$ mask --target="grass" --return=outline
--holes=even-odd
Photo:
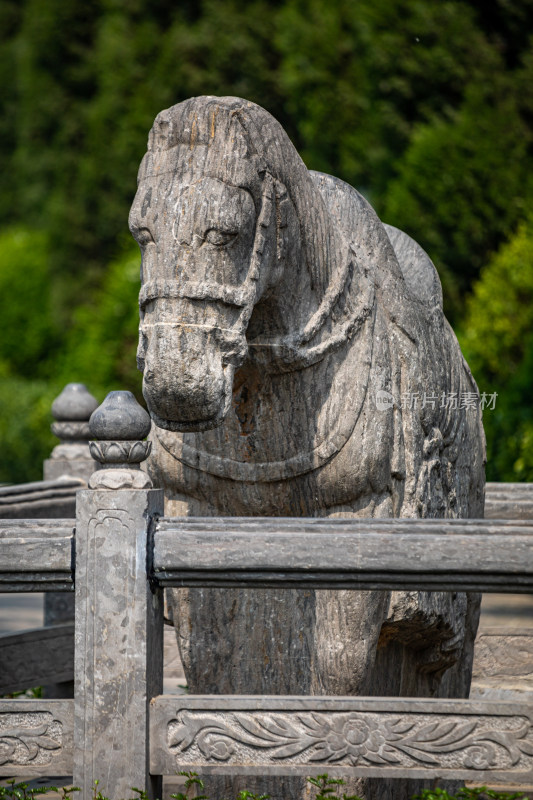
[[[529,800],[523,793],[496,792],[484,787],[471,789],[463,786],[456,795],[450,795],[445,789],[437,788],[423,790],[421,794],[413,795],[412,800]],[[29,788],[27,783],[16,783],[14,779],[7,782],[7,786],[0,786],[0,800],[28,800],[53,791],[61,795],[61,800],[75,800],[73,793],[81,791],[78,787],[51,787]],[[314,800],[364,800],[357,796],[339,792],[345,784],[345,780],[329,778],[328,773],[307,780],[314,788],[316,792]],[[174,793],[169,796],[174,800],[210,800],[204,793],[204,783],[196,772],[181,772],[177,774],[185,777],[184,792]],[[236,800],[269,800],[269,795],[259,795],[243,790],[237,796]],[[95,781],[91,800],[111,800],[99,790],[99,782]],[[132,787],[131,791],[136,794],[127,800],[148,800],[147,794],[142,790]]]

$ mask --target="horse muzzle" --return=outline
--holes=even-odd
[[[243,361],[247,352],[245,335],[237,335],[232,331],[194,323],[156,322],[150,325],[141,325],[141,343],[139,360],[143,368],[143,393],[151,416],[157,426],[171,431],[182,432],[201,431],[216,427],[222,422],[231,405],[234,371]]]

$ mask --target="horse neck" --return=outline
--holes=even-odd
[[[320,194],[313,186],[313,192],[308,196],[305,213],[299,216],[299,224],[295,230],[276,232],[278,236],[283,235],[298,240],[298,246],[290,248],[290,257],[282,264],[270,264],[269,271],[278,275],[277,281],[262,296],[252,313],[247,332],[251,358],[266,365],[269,360],[266,353],[259,354],[260,349],[267,350],[277,343],[293,341],[297,342],[309,323],[327,304],[327,295],[331,290],[331,286],[341,271],[346,248],[341,236],[325,206]],[[320,323],[326,322],[327,310]],[[271,250],[279,252],[279,245]]]
[[[331,354],[326,347],[323,356],[306,360],[306,348],[312,349],[318,342],[327,344],[333,332],[329,295],[345,291],[346,277],[347,246],[328,213],[319,194],[315,191],[318,201],[314,207],[314,213],[307,216],[308,225],[301,225],[302,243],[299,260],[286,265],[281,278],[273,290],[265,295],[254,309],[247,332],[248,357],[234,377],[233,403],[239,419],[254,418],[267,441],[277,429],[281,435],[289,429],[300,430],[309,429],[312,438],[314,416],[318,415],[333,379],[329,365],[338,348]],[[302,334],[315,319],[316,336],[305,338]],[[262,413],[262,423],[255,412],[260,408],[269,408],[272,413]],[[340,346],[344,348],[348,342],[347,337]],[[309,224],[312,219],[317,220],[315,225]]]

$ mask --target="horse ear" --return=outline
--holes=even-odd
[[[169,119],[168,110],[166,110],[157,115],[149,135],[148,144],[148,150],[165,150],[169,148],[169,143],[171,128],[171,124]]]

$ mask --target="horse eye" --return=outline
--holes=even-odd
[[[139,245],[143,247],[154,242],[151,232],[146,228],[140,228],[136,233],[135,237]]]
[[[234,232],[230,232],[222,231],[214,228],[207,231],[205,235],[205,240],[210,244],[217,246],[223,246],[228,244],[235,239],[238,234]]]

